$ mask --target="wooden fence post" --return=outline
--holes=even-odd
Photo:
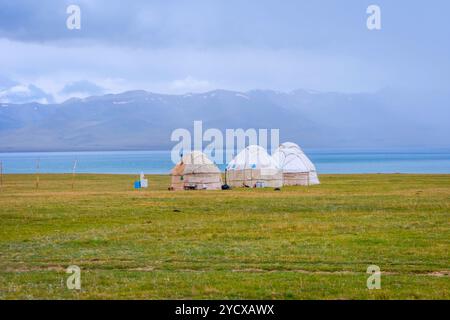
[[[72,190],[74,189],[75,173],[76,168],[77,164],[77,160],[75,160],[74,163],[72,174]]]
[[[3,164],[1,159],[0,162],[0,192],[3,188]]]
[[[40,159],[37,160],[36,169],[36,189],[40,188],[39,187],[39,175],[40,163]]]

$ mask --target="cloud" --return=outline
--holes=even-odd
[[[415,89],[425,87],[447,89],[450,82],[450,42],[442,40],[450,37],[449,19],[445,16],[450,10],[450,4],[411,6],[404,0],[396,1],[378,0],[382,11],[382,31],[368,32],[365,21],[368,1],[348,0],[344,6],[338,1],[308,1],[286,0],[281,4],[275,1],[257,0],[242,1],[236,0],[151,1],[138,0],[130,1],[124,9],[123,0],[76,0],[81,9],[81,30],[67,30],[66,25],[66,7],[75,2],[68,0],[45,0],[37,1],[17,0],[2,2],[0,6],[0,70],[23,83],[32,83],[59,100],[76,92],[65,92],[64,87],[69,83],[84,80],[103,88],[106,92],[139,89],[169,93],[215,88],[244,91],[249,89],[264,88],[287,91],[297,88],[307,88],[323,91],[342,91],[347,92],[374,91],[387,86],[403,86]]]
[[[171,84],[171,88],[172,88],[174,92],[180,93],[193,92],[204,92],[210,90],[214,88],[210,82],[206,80],[198,80],[194,78],[191,76],[187,76],[186,78],[173,81]]]
[[[386,70],[375,61],[369,63],[355,57],[337,54],[332,56],[312,53],[304,50],[283,50],[246,48],[222,49],[198,49],[187,47],[173,49],[132,49],[125,47],[98,45],[89,47],[63,47],[29,43],[23,43],[0,39],[0,52],[11,52],[0,60],[0,69],[9,74],[20,73],[22,82],[33,83],[57,96],[66,84],[84,79],[105,89],[105,92],[140,89],[165,93],[180,93],[182,89],[197,91],[203,89],[226,89],[242,91],[253,89],[275,89],[287,91],[299,88],[308,88],[324,91],[332,90],[349,92],[373,90],[388,85],[393,74],[390,70]],[[121,79],[121,81],[109,81],[105,79]]]
[[[14,86],[18,84],[18,83],[4,76],[0,75],[0,91],[2,91]]]
[[[67,95],[79,95],[77,96],[84,95],[88,96],[93,95],[99,95],[103,93],[104,93],[104,88],[101,87],[97,85],[96,84],[86,80],[81,80],[79,81],[71,82],[65,85],[63,89],[60,92],[60,94]]]
[[[26,85],[22,84],[18,84],[11,81],[11,83],[15,83],[11,86],[6,88],[2,88],[0,91],[0,101],[3,103],[16,103],[20,104],[22,103],[37,102],[45,104],[54,102],[52,95],[48,94],[41,89],[32,84]]]

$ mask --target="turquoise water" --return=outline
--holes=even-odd
[[[39,173],[71,173],[76,159],[77,161],[76,173],[114,173],[119,174],[123,173],[136,174],[143,172],[148,174],[155,173],[169,173],[173,165],[170,158],[170,151],[113,151],[109,152],[56,152],[0,153],[0,160],[3,166],[3,173],[35,173],[39,158]],[[450,173],[450,151],[376,151],[340,151],[322,149],[306,150],[307,154],[315,164],[319,173]],[[225,165],[218,165],[224,171]]]

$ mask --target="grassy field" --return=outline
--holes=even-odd
[[[228,191],[196,191],[168,192],[169,176],[149,176],[149,190],[132,190],[132,182],[137,177],[122,175],[77,175],[73,191],[70,175],[40,175],[40,188],[36,190],[34,175],[5,175],[0,193],[0,299],[44,299],[48,298],[77,299],[168,299],[220,299],[450,299],[450,175],[321,175],[322,185],[307,187],[287,187],[279,191],[268,189],[236,189]],[[78,265],[81,269],[82,290],[78,291],[68,290],[65,283],[68,276],[65,271],[69,265]],[[366,286],[366,268],[372,264],[379,265],[382,273],[380,290],[368,290]]]

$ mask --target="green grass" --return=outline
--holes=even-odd
[[[33,175],[4,175],[0,196],[0,299],[44,299],[51,298],[74,299],[171,299],[223,299],[450,299],[450,175],[322,175],[322,185],[307,187],[286,187],[279,191],[268,189],[235,189],[228,191],[168,191],[169,176],[149,176],[150,188],[146,190],[132,190],[132,182],[137,177],[124,175],[76,175],[73,191],[71,175],[41,175],[38,190]],[[372,264],[379,265],[382,273],[382,289],[369,291],[366,286],[366,268]],[[74,264],[81,268],[82,291],[73,291],[66,288],[66,267]]]

